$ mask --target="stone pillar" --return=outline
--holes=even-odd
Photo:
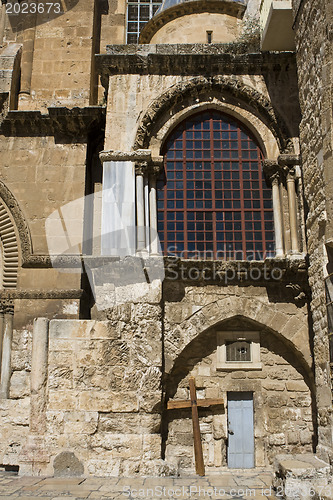
[[[281,257],[284,255],[283,242],[283,235],[282,214],[281,210],[280,187],[280,177],[279,173],[275,173],[271,178],[272,186],[273,214],[274,218],[275,240],[276,250],[276,257]]]
[[[159,247],[158,243],[157,226],[157,209],[156,186],[156,176],[154,172],[150,178],[150,190],[149,197],[150,219],[150,251],[152,255],[157,255]]]
[[[137,227],[136,242],[137,252],[141,252],[145,250],[146,246],[145,216],[144,191],[144,173],[146,165],[139,163],[135,167],[136,177],[136,217]]]
[[[1,3],[0,8],[0,45],[2,48],[3,44],[4,34],[5,30],[6,20],[6,5]]]
[[[144,177],[144,194],[145,214],[145,235],[146,249],[149,254],[150,242],[150,238],[149,217],[149,210],[150,212],[149,205],[149,180],[148,175],[147,173]]]
[[[138,213],[140,220],[144,222],[144,217],[143,185],[143,178],[136,180],[135,171],[135,165],[138,161],[140,165],[145,166],[151,159],[151,150],[137,150],[128,152],[112,150],[99,152],[100,159],[103,163],[103,183],[102,208],[101,251],[102,255],[108,255],[120,257],[130,256],[134,256],[136,252],[136,188],[138,192],[140,200],[140,213]],[[146,245],[146,237],[140,233],[140,241],[144,239]]]
[[[49,332],[49,320],[45,318],[34,319],[32,347],[31,374],[31,402],[30,425],[30,432],[33,434],[43,434],[46,430],[45,410],[46,404],[46,391],[48,367],[48,354]]]
[[[2,357],[3,340],[4,330],[4,311],[2,310],[0,310],[0,378],[1,376]],[[0,380],[1,382],[1,377]]]
[[[264,171],[266,176],[270,180],[272,187],[273,216],[274,218],[275,241],[276,253],[276,257],[284,257],[284,247],[283,226],[282,211],[281,207],[280,186],[280,180],[281,174],[279,166],[276,161],[272,160],[264,160]]]
[[[298,210],[297,209],[296,180],[296,170],[300,164],[300,159],[299,155],[291,154],[283,154],[278,157],[278,162],[281,167],[285,172],[287,187],[288,198],[289,218],[290,224],[291,246],[291,250],[293,254],[298,254],[300,250],[299,239],[298,235],[297,214]]]
[[[30,98],[31,84],[33,65],[34,47],[36,26],[36,14],[31,14],[26,17],[25,22],[26,27],[23,32],[23,41],[21,61],[21,74],[19,96],[19,109],[23,107],[24,109],[24,101]]]
[[[107,256],[117,256],[124,257],[130,255],[135,255],[135,241],[136,237],[135,232],[135,178],[134,165],[132,161],[107,161],[103,163],[103,182],[102,207],[101,254]]]
[[[1,370],[0,398],[4,399],[9,398],[9,394],[11,373],[11,354],[12,346],[13,324],[13,304],[8,304],[5,309],[4,313],[3,328],[2,355]]]
[[[296,198],[295,175],[295,169],[293,168],[288,171],[287,176],[287,187],[288,197],[289,213],[290,225],[291,241],[291,245],[292,253],[299,253],[299,246],[297,224],[297,207]]]

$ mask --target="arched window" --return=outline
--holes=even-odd
[[[158,231],[164,255],[175,255],[187,258],[238,260],[261,260],[266,257],[274,255],[273,215],[271,190],[266,184],[262,170],[263,155],[255,139],[245,126],[233,118],[214,110],[209,110],[198,114],[192,115],[176,127],[167,140],[164,149],[164,171],[157,185],[158,219]]]

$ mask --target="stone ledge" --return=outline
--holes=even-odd
[[[277,455],[274,462],[275,474],[273,482],[273,486],[276,490],[279,496],[287,500],[297,499],[306,500],[313,500],[314,497],[322,497],[321,491],[331,484],[332,479],[331,470],[331,466],[327,463],[321,460],[315,454],[299,454],[295,455]]]
[[[102,78],[102,84],[107,87],[108,77],[114,74],[163,74],[182,75],[213,74],[256,74],[274,69],[274,71],[289,70],[295,66],[295,56],[293,52],[271,53],[249,53],[248,47],[239,43],[229,44],[191,44],[121,45],[107,45],[107,54],[99,54],[95,56],[97,68]]]
[[[88,132],[96,128],[100,128],[104,127],[105,121],[105,108],[98,106],[89,106],[84,108],[48,107],[48,114],[43,114],[39,111],[31,111],[9,110],[1,126],[1,133],[7,136],[13,136],[30,137],[36,135],[40,136],[43,135],[50,136],[54,135],[62,137],[64,140],[71,141],[73,137],[85,137]]]

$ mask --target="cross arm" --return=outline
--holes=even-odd
[[[196,402],[198,407],[206,407],[220,405],[224,405],[224,400],[221,398],[207,398],[205,399],[197,399]],[[190,400],[170,400],[167,405],[167,409],[176,409],[189,408],[193,405],[192,404]]]

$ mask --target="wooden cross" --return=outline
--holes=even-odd
[[[203,407],[207,407],[215,405],[224,405],[224,401],[220,398],[215,398],[197,399],[196,394],[195,378],[190,376],[189,380],[190,396],[190,400],[172,400],[168,401],[167,410],[176,409],[192,408],[192,423],[193,429],[194,449],[196,469],[196,473],[200,476],[205,476],[205,471],[201,439],[198,414],[198,406]]]

